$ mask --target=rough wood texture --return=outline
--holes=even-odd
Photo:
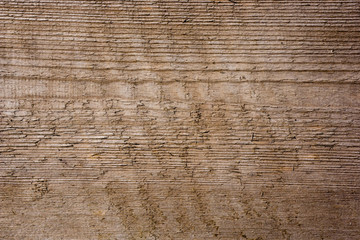
[[[0,12],[0,239],[8,239],[272,239],[334,239],[359,240],[360,235],[360,1],[310,0],[299,1],[281,0],[226,0],[148,1],[1,0]]]

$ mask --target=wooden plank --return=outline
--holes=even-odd
[[[359,0],[337,1],[330,0],[320,1],[223,0],[157,1],[153,0],[113,1],[41,0],[37,1],[3,0],[0,9],[0,239],[257,239],[360,239],[360,31]]]

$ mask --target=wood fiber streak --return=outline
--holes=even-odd
[[[220,0],[107,0],[0,0],[0,239],[109,239],[126,240],[149,239],[308,240],[334,239],[360,240],[360,0]]]

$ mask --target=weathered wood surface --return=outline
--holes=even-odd
[[[214,1],[206,0],[174,1],[148,1],[2,0],[0,4],[0,117],[0,239],[292,239],[360,239],[360,73],[360,0],[269,1]]]

